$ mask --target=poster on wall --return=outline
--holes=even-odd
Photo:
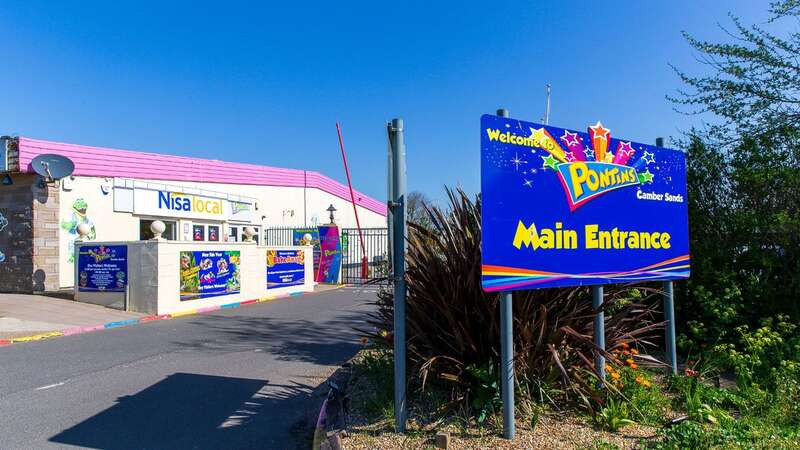
[[[341,246],[339,236],[339,229],[335,226],[318,226],[320,241],[320,261],[319,268],[315,281],[323,283],[338,283],[342,259]]]
[[[317,274],[319,269],[320,255],[320,236],[318,227],[311,228],[293,229],[293,245],[313,245],[313,260],[314,274]]]
[[[78,288],[80,292],[124,292],[127,284],[127,245],[113,245],[109,246],[97,245],[80,247],[78,258]]]
[[[192,226],[193,230],[193,241],[204,241],[205,239],[205,226],[203,225],[194,225]]]
[[[303,250],[268,250],[266,255],[267,263],[267,289],[274,289],[292,286],[303,285],[305,281],[305,255]]]
[[[481,120],[482,260],[482,286],[485,291],[498,291],[689,278],[690,269],[685,157],[682,152],[612,137],[611,131],[599,122],[582,132],[484,114]]]
[[[180,262],[180,300],[185,301],[240,293],[240,273],[239,269],[240,251],[182,251],[179,256]]]
[[[215,226],[209,225],[208,228],[208,240],[211,241],[219,241],[219,226]]]

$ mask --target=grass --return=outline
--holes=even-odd
[[[359,358],[353,361],[353,375],[368,380],[369,388],[365,390],[365,395],[358,397],[363,404],[355,406],[365,412],[370,420],[375,421],[394,420],[394,383],[393,361],[390,350],[382,349],[370,349],[362,352]]]

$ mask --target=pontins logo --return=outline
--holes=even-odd
[[[219,199],[213,199],[200,197],[192,195],[171,192],[159,191],[158,196],[158,209],[166,209],[174,211],[180,211],[221,215],[223,214],[223,200]]]
[[[631,142],[617,141],[615,152],[609,151],[610,131],[599,122],[588,128],[588,138],[590,142],[586,145],[585,140],[579,133],[563,130],[563,135],[556,140],[546,127],[532,128],[530,136],[521,136],[497,129],[486,129],[490,141],[496,141],[544,150],[547,156],[540,156],[544,162],[542,168],[555,171],[565,191],[570,210],[574,211],[583,204],[608,192],[622,188],[652,182],[653,175],[646,166],[654,161],[654,154],[644,150],[640,158],[633,158],[637,151],[633,147]],[[524,162],[516,156],[512,163],[518,164]],[[525,180],[525,186],[531,186],[531,181]]]
[[[582,162],[562,163],[557,166],[558,176],[564,188],[571,211],[592,199],[598,196],[616,189],[639,184],[637,172],[634,168],[617,164],[592,161],[594,162]]]

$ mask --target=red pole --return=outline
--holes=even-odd
[[[368,278],[368,262],[365,249],[364,241],[360,226],[351,180],[344,147],[340,124],[337,120],[336,125],[339,143],[342,155],[348,184],[356,221],[362,253],[362,257],[361,278],[364,279]]]

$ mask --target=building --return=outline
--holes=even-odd
[[[336,207],[336,223],[342,227],[355,227],[356,223],[348,187],[317,172],[123,150],[59,143],[20,137],[0,140],[0,292],[27,292],[67,288],[74,284],[73,252],[77,225],[84,222],[91,226],[90,240],[107,241],[147,239],[151,237],[149,227],[153,220],[162,220],[167,226],[164,238],[177,240],[210,241],[239,241],[245,226],[252,226],[259,239],[268,227],[302,227],[329,223],[329,205]],[[57,154],[70,158],[75,166],[74,174],[55,183],[47,183],[32,170],[31,160],[39,154]],[[355,198],[361,227],[386,227],[386,204],[356,191]]]

